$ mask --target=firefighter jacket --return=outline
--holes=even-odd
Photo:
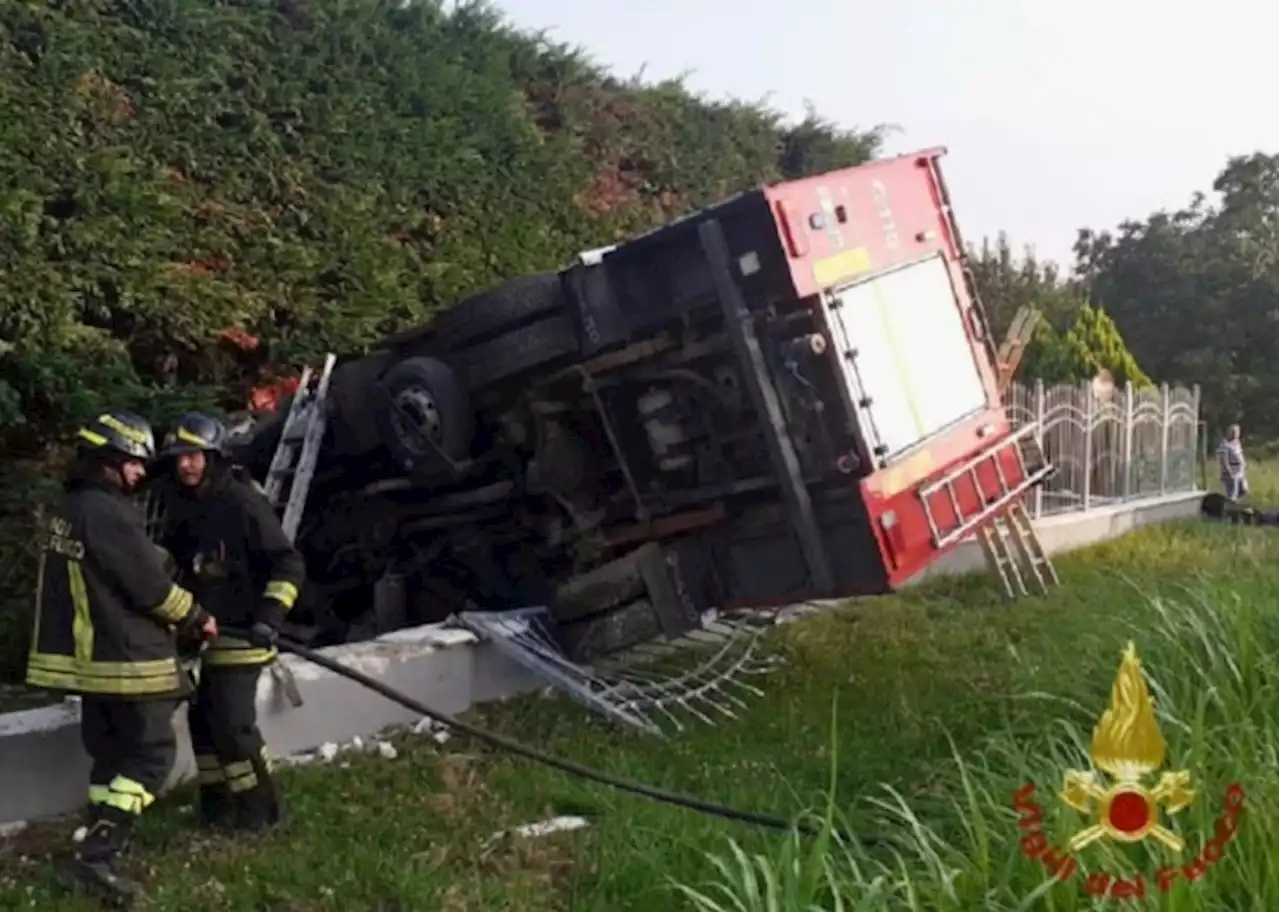
[[[166,508],[165,543],[179,564],[179,579],[191,588],[202,606],[216,618],[220,626],[246,629],[259,620],[278,627],[297,600],[305,575],[304,561],[287,537],[271,505],[255,487],[228,472],[219,471],[193,490],[167,480],[161,492]],[[203,666],[261,666],[276,659],[277,649],[257,647],[236,637],[221,635],[205,652]]]
[[[175,629],[185,632],[201,625],[207,617],[187,590],[173,584],[157,548],[146,536],[142,512],[117,489],[104,483],[77,481],[69,485],[66,495],[39,537],[40,559],[36,612],[26,680],[29,685],[77,693],[133,698],[182,697],[190,693],[191,683],[178,662]]]

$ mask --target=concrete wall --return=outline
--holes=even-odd
[[[389,634],[369,642],[326,648],[320,652],[374,677],[440,711],[456,715],[478,702],[502,699],[534,689],[542,684],[468,632],[431,625]],[[72,701],[51,706],[0,715],[0,824],[60,814],[80,807],[85,799],[89,762],[79,743],[79,707]],[[305,704],[295,710],[271,675],[263,674],[258,695],[260,722],[274,755],[284,756],[313,749],[326,742],[341,742],[419,720],[415,714],[354,683],[288,655],[280,660],[293,674]],[[194,775],[194,764],[186,734],[184,706],[174,716],[180,736],[180,756],[169,785]]]
[[[1050,555],[1068,551],[1121,536],[1141,526],[1197,516],[1204,492],[1185,492],[1152,499],[1105,507],[1084,512],[1058,514],[1042,518],[1034,523],[1044,549]],[[985,569],[985,560],[978,542],[971,538],[914,578],[913,584],[942,575],[955,575]]]
[[[371,642],[326,648],[322,653],[376,677],[432,707],[454,715],[477,703],[506,698],[536,689],[542,683],[467,632],[432,625],[385,635]],[[70,702],[0,715],[0,824],[61,814],[79,808],[85,797],[88,763],[78,739],[79,706]],[[416,715],[353,683],[288,655],[281,660],[292,671],[306,704],[294,710],[270,675],[263,675],[258,697],[261,725],[274,754],[283,756],[375,733],[390,726],[417,722]],[[1056,553],[1117,536],[1145,524],[1195,515],[1201,494],[1184,494],[1083,513],[1053,516],[1036,523],[1046,552]],[[920,578],[982,570],[985,562],[976,542],[965,542]],[[171,783],[195,774],[186,734],[182,708],[174,718],[181,735],[181,755]]]

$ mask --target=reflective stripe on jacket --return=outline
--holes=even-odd
[[[71,488],[39,537],[40,560],[36,610],[26,680],[32,686],[78,693],[131,697],[182,696],[191,688],[179,665],[173,628],[191,621],[199,613],[190,592],[172,584],[159,552],[147,537],[141,511],[116,490],[105,485],[81,483]]]

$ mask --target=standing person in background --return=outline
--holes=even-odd
[[[278,630],[298,596],[305,572],[302,556],[293,547],[267,499],[248,482],[236,477],[225,455],[226,428],[213,417],[194,413],[184,416],[165,441],[158,465],[166,519],[165,541],[194,593],[221,625],[247,631],[247,640],[220,635],[204,654],[197,694],[188,716],[199,787],[199,814],[205,825],[226,825],[247,830],[266,830],[281,822],[280,802],[265,743],[257,723],[256,698],[261,669],[276,661]]]
[[[1228,427],[1224,437],[1217,450],[1221,481],[1225,496],[1232,501],[1237,501],[1248,494],[1248,486],[1245,472],[1246,464],[1241,442],[1241,430],[1239,425],[1233,424]]]
[[[65,494],[42,537],[35,621],[26,677],[28,685],[81,695],[80,739],[91,761],[86,832],[57,874],[68,886],[85,888],[118,906],[129,906],[142,889],[117,869],[139,815],[154,801],[176,759],[177,743],[172,721],[179,702],[191,693],[191,683],[178,663],[177,636],[211,639],[217,635],[216,622],[197,605],[190,592],[172,583],[159,551],[146,535],[142,511],[126,497],[143,479],[147,461],[155,455],[150,423],[126,411],[105,412],[78,430],[76,456],[65,484]]]

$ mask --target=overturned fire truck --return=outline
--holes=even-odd
[[[356,639],[477,609],[497,612],[533,605],[548,606],[562,654],[582,662],[700,627],[708,610],[887,592],[901,586],[968,536],[977,534],[1009,596],[1057,582],[1019,503],[1049,472],[1032,426],[1013,434],[1001,404],[993,346],[970,273],[935,149],[748,191],[623,244],[585,253],[559,273],[520,277],[455,305],[425,325],[385,340],[371,353],[307,372],[293,400],[252,426],[235,454],[281,507],[307,560],[310,582],[288,632],[310,645]]]

